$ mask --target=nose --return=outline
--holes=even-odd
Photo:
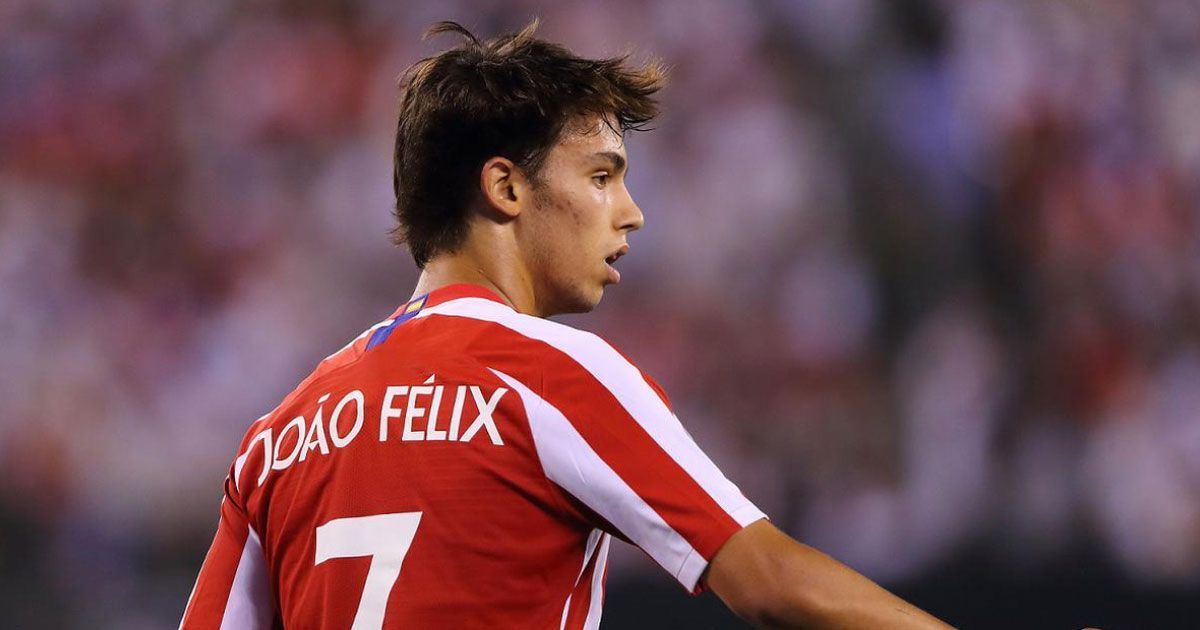
[[[619,228],[621,230],[635,231],[641,228],[644,224],[644,217],[639,207],[633,200],[631,196],[627,196],[626,210],[622,213]]]

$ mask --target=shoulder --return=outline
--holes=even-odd
[[[635,365],[633,361],[600,335],[561,323],[516,312],[505,305],[483,298],[463,298],[425,309],[418,317],[446,316],[466,318],[493,323],[499,327],[495,330],[512,350],[514,361],[531,360],[536,363],[546,384],[571,385],[586,384],[603,385],[608,388],[646,388],[667,404],[667,399],[661,387]]]
[[[463,298],[424,309],[417,317],[421,318],[442,316],[467,319],[498,325],[493,331],[508,341],[517,342],[528,342],[527,349],[539,348],[547,352],[559,352],[579,362],[609,361],[619,362],[632,366],[631,362],[599,335],[561,323],[516,312],[506,305],[482,298]]]

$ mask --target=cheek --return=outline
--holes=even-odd
[[[589,232],[588,216],[578,199],[566,195],[561,198],[559,203],[549,209],[543,224],[545,245],[561,256],[579,256],[587,241]]]
[[[549,194],[539,209],[542,213],[537,225],[537,251],[544,270],[549,276],[569,280],[593,265],[590,261],[595,258],[594,253],[599,247],[601,227],[598,223],[602,215],[603,201],[585,192],[574,192],[561,191],[557,194]]]
[[[531,232],[532,237],[527,244],[530,260],[535,269],[535,275],[554,285],[559,285],[563,276],[569,274],[575,267],[574,257],[578,255],[577,239],[572,221],[566,214],[566,209],[559,207],[548,207],[543,209],[545,213],[536,223]]]

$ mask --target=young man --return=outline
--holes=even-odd
[[[599,337],[543,319],[554,314],[589,311],[621,276],[612,265],[630,249],[626,237],[644,221],[623,182],[627,161],[622,135],[654,118],[662,77],[658,67],[630,68],[623,59],[588,60],[533,37],[536,22],[518,34],[480,42],[455,23],[440,23],[431,32],[457,31],[467,42],[413,66],[401,102],[395,156],[398,233],[423,271],[412,300],[326,360],[274,410],[250,426],[227,478],[218,531],[185,612],[184,628],[348,627],[357,628],[596,628],[599,623],[609,547],[614,536],[640,547],[693,594],[709,587],[737,614],[757,625],[785,627],[940,628],[946,626],[851,570],[780,532],[706,457],[676,418],[662,389]]]

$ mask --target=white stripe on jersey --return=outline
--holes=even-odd
[[[599,456],[560,411],[516,379],[494,369],[490,370],[520,395],[524,404],[535,446],[548,478],[584,503],[617,528],[691,591],[705,566],[702,557],[699,566],[686,562],[693,557],[700,557],[687,540],[678,533]]]
[[[598,553],[597,562],[593,572],[588,612],[584,626],[584,630],[598,630],[602,611],[603,600],[604,572],[606,567],[611,539],[611,535],[605,534]]]
[[[248,534],[233,580],[229,596],[220,626],[221,630],[265,629],[271,627],[274,613],[264,553],[260,540],[253,528],[249,528]]]
[[[766,516],[757,510],[745,510],[748,501],[735,484],[729,481],[695,443],[679,421],[635,367],[599,336],[551,321],[519,313],[506,305],[482,298],[459,298],[422,310],[416,317],[435,315],[459,316],[497,323],[526,337],[544,342],[568,355],[585,369],[612,394],[630,415],[678,465],[702,487],[723,510],[743,526]]]
[[[608,536],[598,529],[593,529],[586,542],[584,555],[582,564],[576,579],[575,583],[567,597],[560,620],[560,630],[564,630],[574,591],[596,548],[598,542],[602,536]]]

